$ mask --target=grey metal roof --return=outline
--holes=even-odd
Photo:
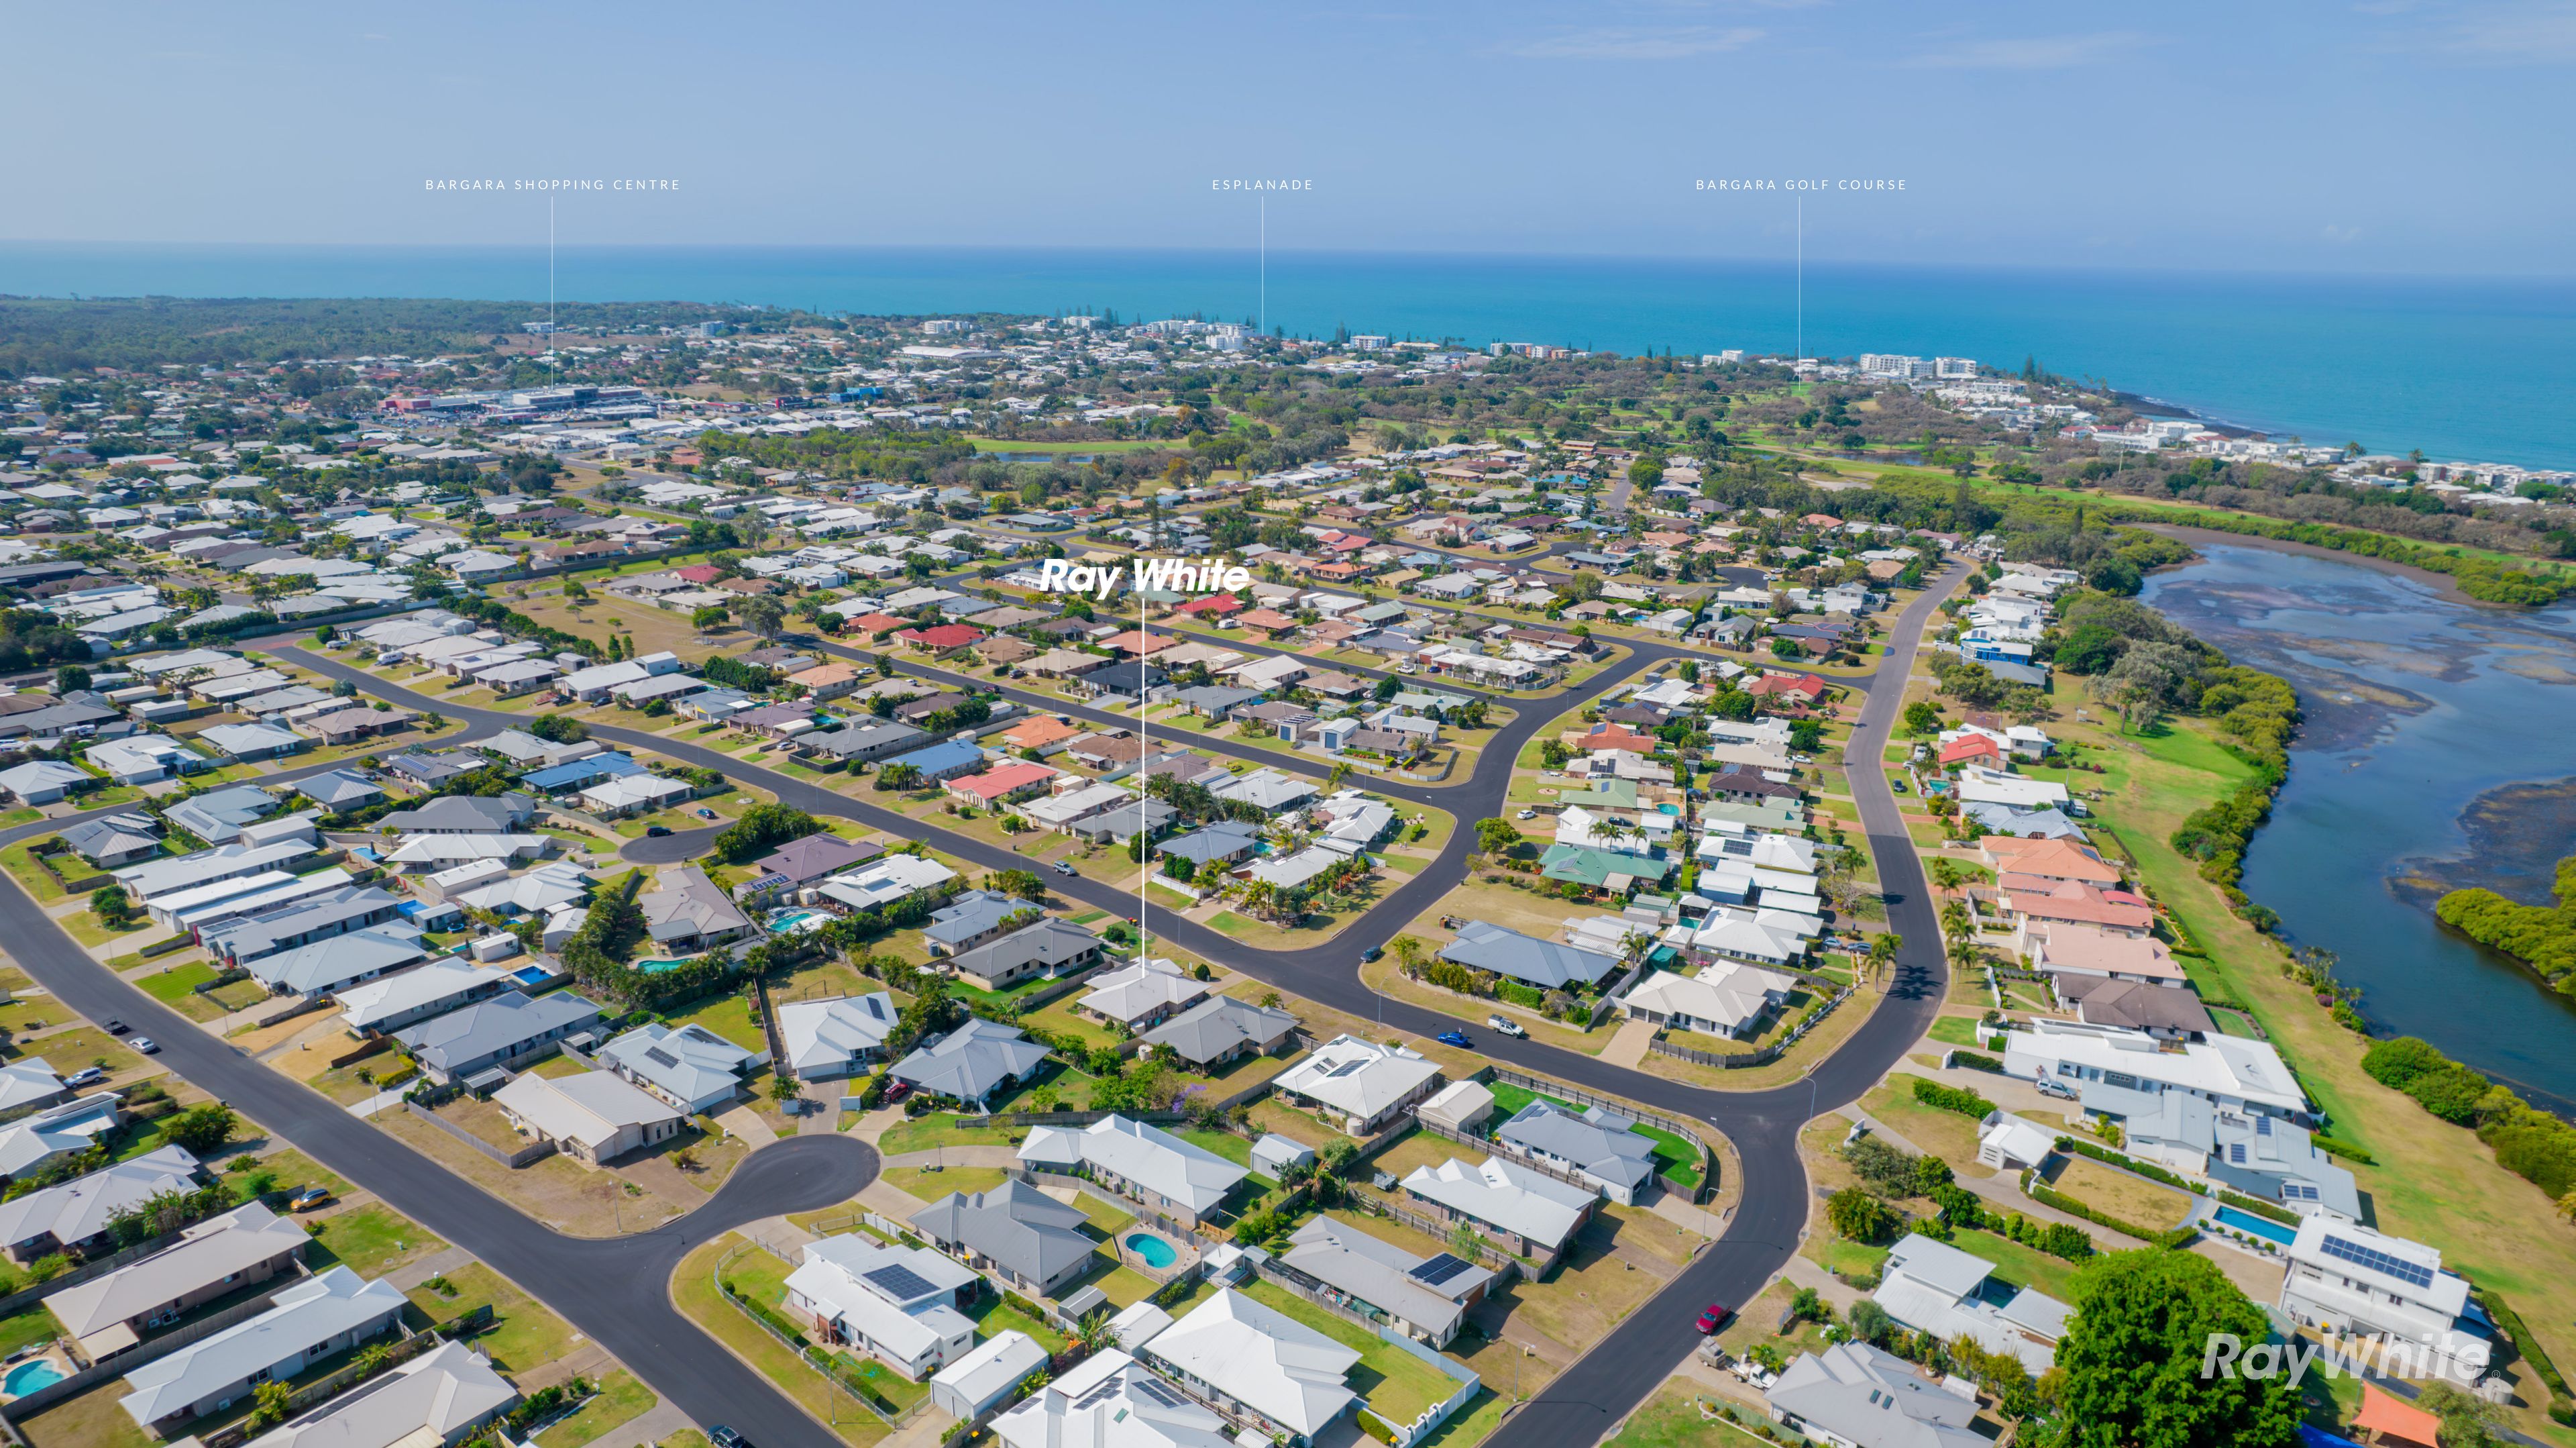
[[[563,992],[532,998],[515,989],[395,1032],[396,1037],[425,1064],[450,1073],[474,1069],[494,1059],[507,1057],[554,1032],[562,1032],[603,1019],[602,1008],[575,993]]]
[[[1498,1138],[1571,1163],[1592,1176],[1634,1189],[1654,1176],[1652,1141],[1631,1129],[1629,1121],[1596,1109],[1577,1116],[1542,1100],[1529,1103],[1495,1131]]]
[[[1233,997],[1215,996],[1143,1036],[1148,1046],[1170,1046],[1185,1062],[1209,1063],[1246,1043],[1266,1048],[1297,1027],[1299,1019],[1287,1011],[1270,1009]]]
[[[910,1217],[910,1225],[937,1241],[961,1243],[1031,1282],[1048,1282],[1061,1270],[1093,1255],[1097,1245],[1078,1229],[1088,1220],[1082,1210],[1056,1201],[1026,1183],[1010,1180],[997,1187],[975,1194],[953,1193]]]

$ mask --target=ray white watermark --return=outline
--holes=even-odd
[[[1089,565],[1058,558],[1045,559],[1039,570],[1039,586],[1049,592],[1092,595],[1105,603],[1125,580],[1137,590],[1183,594],[1208,594],[1239,591],[1251,585],[1251,570],[1218,557],[1192,558],[1161,557],[1136,559],[1131,565]]]
[[[2441,1349],[2431,1338],[2411,1339],[2383,1333],[2374,1335],[2339,1334],[2321,1343],[2258,1343],[2249,1347],[2238,1335],[2221,1333],[2207,1337],[2200,1374],[2203,1379],[2286,1379],[2295,1387],[2313,1367],[2330,1379],[2345,1377],[2421,1380],[2434,1377],[2473,1387],[2484,1375],[2482,1368]]]

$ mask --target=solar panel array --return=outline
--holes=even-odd
[[[2295,1201],[2317,1201],[2321,1198],[2318,1189],[2312,1185],[2297,1183],[2284,1183],[2281,1188],[2281,1195],[2284,1200]]]
[[[898,1264],[874,1268],[864,1274],[866,1279],[876,1284],[897,1300],[907,1300],[927,1294],[933,1290],[933,1285],[911,1269]]]
[[[1366,1058],[1359,1058],[1337,1064],[1326,1074],[1328,1079],[1342,1077],[1364,1068],[1371,1062]]]
[[[1111,1373],[1076,1400],[1072,1405],[1075,1410],[1091,1408],[1108,1399],[1117,1396],[1124,1384],[1121,1373]]]
[[[1176,1390],[1150,1375],[1141,1373],[1134,1376],[1130,1386],[1134,1392],[1166,1407],[1188,1407],[1189,1401]]]
[[[1456,1256],[1443,1251],[1412,1269],[1410,1275],[1428,1285],[1437,1286],[1468,1270],[1471,1264]]]
[[[2328,1233],[2323,1236],[2321,1246],[2326,1254],[2384,1274],[2424,1289],[2432,1284],[2434,1273],[2430,1268]]]
[[[679,1064],[677,1058],[668,1052],[657,1046],[649,1049],[644,1053],[647,1060],[666,1068],[676,1068]]]
[[[2244,1165],[2247,1160],[2247,1151],[2243,1142],[2229,1143],[2227,1150],[2230,1162],[2237,1165]]]

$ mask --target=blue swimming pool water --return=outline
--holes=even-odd
[[[634,969],[643,973],[661,973],[675,969],[686,963],[687,958],[656,958],[640,960],[634,963]]]
[[[819,922],[828,918],[828,911],[800,909],[783,913],[770,921],[767,928],[773,933],[785,934],[818,927]]]
[[[12,1396],[21,1396],[62,1380],[66,1375],[58,1365],[50,1361],[41,1359],[20,1364],[9,1371],[5,1379],[0,1381],[0,1391]]]
[[[2285,1246],[2292,1244],[2297,1237],[2294,1230],[2279,1223],[2224,1205],[2215,1208],[2214,1216],[2221,1223],[2234,1229],[2262,1237]]]
[[[1171,1245],[1159,1237],[1149,1233],[1137,1232],[1125,1237],[1125,1244],[1148,1266],[1158,1270],[1170,1267],[1177,1261],[1177,1253]]]

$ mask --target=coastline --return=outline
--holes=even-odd
[[[2461,590],[2457,577],[2371,555],[2327,548],[2291,540],[2160,522],[2122,520],[2122,526],[2133,526],[2166,535],[2199,547],[2214,545],[2239,546],[2342,562],[2398,575],[2424,584],[2454,601],[2476,608],[2515,612],[2527,611],[2526,606],[2482,601]]]

